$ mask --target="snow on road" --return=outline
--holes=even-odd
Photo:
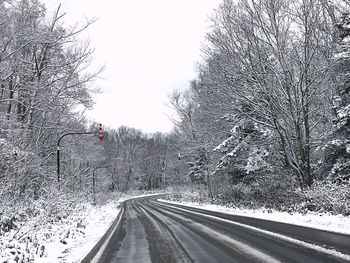
[[[287,212],[281,212],[263,208],[254,210],[248,209],[234,208],[226,207],[218,205],[208,204],[189,202],[178,202],[161,199],[158,199],[158,201],[169,203],[177,204],[204,209],[212,211],[215,211],[234,215],[238,215],[268,220],[303,226],[339,233],[347,234],[350,235],[350,216],[334,215],[329,214],[325,213],[315,213],[309,212],[305,214],[297,213],[291,214]]]

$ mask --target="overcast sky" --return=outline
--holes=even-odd
[[[62,5],[61,10],[67,12],[65,19],[69,25],[90,18],[97,17],[98,21],[89,28],[84,37],[90,38],[91,46],[95,48],[93,68],[105,64],[105,70],[102,75],[103,79],[94,83],[103,93],[92,96],[95,103],[94,110],[87,115],[92,119],[112,128],[117,128],[122,125],[137,128],[147,132],[169,132],[173,126],[169,118],[172,113],[166,104],[168,103],[168,95],[175,89],[183,90],[187,88],[190,80],[196,77],[195,64],[200,58],[200,49],[205,37],[205,33],[210,25],[208,17],[219,4],[221,0],[92,0],[44,0],[50,15],[60,2]]]

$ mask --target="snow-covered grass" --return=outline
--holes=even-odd
[[[100,200],[105,199],[102,204],[94,206],[87,200],[79,199],[74,208],[70,209],[62,204],[60,207],[65,211],[52,213],[43,208],[37,205],[34,213],[30,213],[24,209],[18,209],[18,211],[12,211],[11,217],[6,218],[0,214],[0,220],[8,222],[0,225],[4,226],[9,225],[11,229],[0,229],[0,262],[35,262],[42,263],[46,262],[59,263],[68,262],[70,263],[79,262],[84,258],[100,239],[108,229],[120,211],[120,206],[122,202],[128,199],[146,195],[158,194],[138,191],[126,194],[114,193],[107,196],[100,196]],[[10,214],[9,209],[6,213]]]

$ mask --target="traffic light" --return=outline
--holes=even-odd
[[[99,133],[98,138],[100,141],[101,143],[103,141],[104,137],[103,133],[102,124],[99,124]]]

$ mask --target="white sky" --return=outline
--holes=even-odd
[[[87,18],[99,17],[98,21],[90,27],[86,34],[95,50],[93,67],[105,65],[106,69],[102,75],[103,79],[94,83],[103,93],[94,95],[93,99],[96,103],[93,110],[88,115],[94,120],[112,128],[117,128],[122,125],[138,128],[146,132],[169,132],[173,126],[169,118],[172,113],[168,106],[168,95],[175,89],[183,90],[187,88],[190,80],[196,77],[195,64],[200,58],[200,49],[205,37],[205,33],[210,25],[208,17],[222,0],[79,0],[42,0],[47,6],[49,16],[61,2],[61,10],[67,12],[66,19],[68,25],[83,21]]]

